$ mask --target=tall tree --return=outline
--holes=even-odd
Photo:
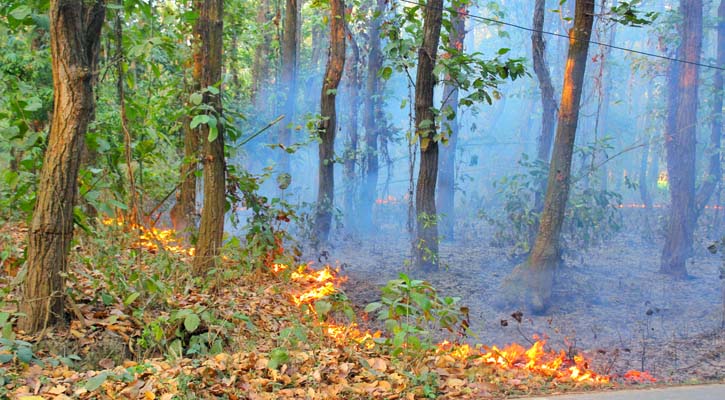
[[[706,178],[698,189],[696,198],[697,214],[700,214],[707,204],[722,178],[721,157],[721,143],[723,132],[723,75],[722,70],[715,70],[713,78],[711,118],[711,129],[709,150],[708,167]],[[725,66],[725,0],[721,0],[718,10],[717,39],[717,56],[716,65]]]
[[[268,23],[269,0],[262,0],[258,7],[255,21],[258,29],[262,30],[261,41],[255,49],[252,74],[252,96],[255,103],[259,107],[267,93],[264,89],[268,81],[270,74],[269,62],[270,44],[271,40],[268,29],[264,26]]]
[[[67,257],[73,233],[73,211],[77,188],[77,178],[87,127],[94,115],[95,105],[93,93],[102,26],[105,18],[105,2],[101,0],[91,2],[83,0],[51,0],[49,14],[54,96],[53,114],[43,166],[38,181],[37,197],[29,233],[27,252],[26,275],[23,286],[21,310],[26,316],[19,323],[20,328],[28,332],[36,332],[50,325],[63,321],[64,303],[64,274],[67,269]]]
[[[424,8],[423,40],[418,52],[418,61],[415,90],[415,117],[416,137],[420,138],[420,159],[419,172],[416,187],[416,236],[413,243],[414,261],[416,266],[425,271],[433,271],[438,265],[438,233],[435,194],[438,166],[438,144],[436,137],[435,115],[433,109],[433,97],[436,80],[434,72],[442,22],[443,0],[429,0]]]
[[[437,195],[437,200],[441,217],[441,233],[443,237],[450,240],[454,240],[455,212],[455,156],[459,127],[458,106],[458,86],[448,78],[444,87],[442,111],[446,121],[448,142],[441,150],[440,171],[440,178]],[[452,17],[452,23],[448,46],[453,51],[462,52],[466,33],[465,28],[465,16],[467,12],[467,0],[460,0],[453,4],[456,10]]]
[[[556,105],[553,86],[546,59],[546,46],[543,37],[543,33],[545,18],[546,4],[546,0],[536,0],[534,8],[533,25],[533,30],[531,35],[533,62],[533,67],[538,80],[541,98],[542,109],[541,130],[537,140],[537,156],[538,160],[544,163],[548,163],[553,139],[556,120]],[[535,193],[535,200],[534,209],[538,211],[542,211],[544,194],[546,190],[546,181],[542,179]]]
[[[280,144],[285,147],[290,146],[294,128],[292,125],[294,120],[297,88],[297,46],[298,39],[297,35],[298,29],[298,4],[297,0],[286,0],[281,60],[282,62],[282,73],[281,78],[282,92],[285,95],[284,112],[287,117],[286,123],[281,125],[279,135]],[[283,173],[290,173],[290,154],[285,151],[282,154],[280,162],[280,171]]]
[[[376,0],[376,6],[373,10],[373,17],[370,21],[369,47],[365,93],[363,112],[365,136],[364,138],[365,144],[363,155],[363,183],[361,191],[359,210],[360,224],[364,231],[369,231],[373,229],[372,208],[376,197],[379,169],[379,162],[378,141],[381,121],[378,120],[379,110],[381,108],[382,98],[381,92],[382,84],[379,74],[383,61],[383,57],[381,49],[381,25],[382,15],[385,5],[385,0]]]
[[[530,307],[536,312],[544,311],[550,300],[555,272],[561,261],[560,236],[570,188],[572,158],[580,108],[580,104],[594,15],[594,0],[576,0],[574,24],[569,33],[569,48],[563,84],[554,145],[549,171],[544,206],[534,246],[526,262],[516,267],[506,281],[507,289],[522,294]]]
[[[345,61],[345,34],[344,5],[342,0],[330,0],[330,44],[326,69],[321,94],[321,120],[318,125],[317,130],[321,140],[319,148],[318,190],[315,223],[316,236],[320,242],[327,242],[331,226],[334,197],[334,146],[336,130],[336,94],[343,72]]]
[[[668,73],[667,117],[665,125],[665,140],[667,159],[667,168],[670,186],[670,200],[669,219],[666,229],[664,246],[662,251],[660,272],[678,278],[687,277],[686,259],[690,257],[696,220],[696,199],[695,195],[697,112],[699,76],[699,70],[697,65],[671,62]],[[699,63],[702,44],[702,27],[703,9],[702,0],[680,0],[680,12],[683,18],[679,30],[681,41],[677,51],[677,58]]]
[[[225,195],[225,168],[221,92],[222,53],[223,49],[223,0],[197,0],[194,5],[199,15],[197,19],[194,54],[195,70],[199,71],[198,84],[203,90],[202,104],[207,105],[206,116],[206,123],[200,124],[199,136],[203,143],[203,156],[204,200],[195,255],[193,262],[193,273],[197,276],[203,275],[215,265],[219,247],[222,243],[224,227]]]
[[[348,121],[347,136],[345,145],[344,168],[344,176],[345,180],[344,197],[345,226],[349,231],[354,229],[355,222],[355,200],[354,202],[358,143],[358,124],[359,102],[359,87],[360,79],[358,65],[360,57],[359,47],[355,38],[348,25],[346,25],[347,38],[350,44],[351,52],[350,60],[346,62],[348,102]]]

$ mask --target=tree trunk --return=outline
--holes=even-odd
[[[347,71],[348,78],[347,82],[349,101],[349,116],[344,161],[344,169],[345,185],[344,198],[345,226],[349,233],[354,230],[355,222],[355,188],[358,140],[358,120],[359,98],[358,92],[359,78],[358,61],[359,63],[359,49],[356,41],[350,29],[346,25],[346,30],[351,49],[351,59],[345,64],[348,66]]]
[[[124,139],[125,160],[126,164],[129,187],[128,204],[128,208],[125,219],[127,223],[125,226],[128,229],[136,229],[139,224],[139,209],[137,203],[137,195],[132,160],[132,138],[129,130],[125,99],[124,74],[124,70],[125,58],[123,50],[123,0],[116,0],[116,4],[119,8],[116,9],[116,16],[114,26],[114,31],[116,51],[117,93],[119,101],[121,123],[121,127]]]
[[[321,141],[319,148],[319,162],[317,206],[315,221],[316,238],[322,243],[327,242],[331,226],[332,216],[332,210],[334,203],[334,145],[336,129],[336,109],[335,104],[337,88],[341,79],[345,62],[345,52],[344,5],[342,0],[330,0],[330,46],[327,65],[321,93],[321,120],[317,128]]]
[[[697,192],[696,201],[697,213],[698,217],[707,204],[722,178],[721,161],[721,140],[723,132],[723,74],[722,70],[715,70],[713,79],[711,121],[711,128],[709,154],[707,175]],[[716,65],[725,66],[725,0],[721,0],[718,11],[717,40],[717,58]]]
[[[420,158],[419,173],[416,188],[416,236],[413,243],[413,248],[416,266],[425,271],[431,271],[437,268],[438,260],[438,233],[435,197],[438,163],[438,144],[436,140],[435,117],[433,110],[433,98],[436,79],[433,71],[435,66],[441,31],[443,0],[429,0],[424,10],[423,41],[418,53],[418,63],[415,90],[415,115],[416,137],[420,137]]]
[[[298,0],[286,0],[286,5],[284,23],[284,33],[282,45],[282,73],[281,80],[282,92],[285,96],[284,110],[283,111],[286,116],[286,122],[280,125],[279,140],[281,145],[285,147],[291,146],[294,119],[296,110],[297,72],[297,42],[298,22],[297,18]],[[283,151],[281,155],[280,164],[280,172],[289,174],[291,170],[290,163],[290,153]]]
[[[459,127],[458,106],[458,89],[454,82],[447,81],[443,93],[443,115],[453,115],[452,119],[445,118],[448,126],[448,144],[441,149],[440,172],[440,179],[438,189],[437,198],[441,219],[441,235],[448,240],[454,240],[455,216],[455,154]],[[452,15],[452,29],[448,46],[462,52],[466,32],[464,15],[468,12],[465,4],[456,11],[460,13]]]
[[[77,189],[77,178],[87,127],[94,114],[95,105],[93,92],[102,26],[105,16],[105,3],[101,0],[92,2],[77,0],[51,0],[49,12],[54,99],[54,108],[47,148],[38,183],[37,198],[29,231],[26,266],[27,274],[24,281],[20,311],[27,316],[19,320],[19,327],[27,332],[37,332],[64,319],[64,274],[67,270],[67,257],[73,233],[73,210]]]
[[[196,172],[198,168],[201,132],[202,126],[192,130],[190,126],[191,116],[182,116],[182,131],[184,142],[184,156],[180,169],[180,178],[181,182],[176,197],[176,202],[170,211],[170,217],[174,230],[180,233],[188,244],[191,234],[196,230],[199,220],[197,210],[197,177]],[[188,93],[196,93],[201,90],[202,68],[204,53],[200,48],[201,43],[193,43],[193,56],[192,82],[189,88]],[[198,24],[193,25],[193,35],[197,38],[202,38],[202,27]],[[187,83],[186,74],[184,74],[184,84],[186,89]]]
[[[377,121],[377,110],[382,102],[381,95],[381,82],[378,74],[383,62],[380,35],[382,13],[385,6],[385,0],[378,0],[374,13],[378,15],[370,21],[369,48],[366,83],[366,96],[364,100],[364,114],[365,144],[363,158],[364,173],[359,208],[360,227],[367,232],[374,230],[373,217],[373,205],[376,199],[379,170],[378,138],[380,130],[379,125],[383,121]]]
[[[267,94],[264,90],[268,82],[268,77],[270,76],[269,63],[270,44],[271,40],[267,29],[263,27],[267,22],[269,9],[269,4],[268,0],[262,0],[257,10],[256,21],[257,29],[262,29],[262,40],[255,49],[252,74],[252,94],[253,102],[260,109]]]
[[[200,124],[199,137],[203,143],[204,187],[204,198],[199,233],[193,265],[193,275],[202,276],[215,266],[219,248],[222,244],[224,228],[225,194],[225,169],[221,93],[221,82],[223,39],[223,0],[199,0],[194,3],[199,16],[196,22],[198,35],[195,39],[197,43],[195,58],[195,69],[200,71],[199,87],[204,88],[214,86],[219,88],[219,94],[204,93],[202,103],[212,107],[213,111],[206,112],[212,120],[216,121],[217,136],[213,138],[213,131],[208,124]]]
[[[688,275],[685,262],[691,254],[696,215],[695,192],[697,113],[699,68],[695,65],[672,62],[669,71],[667,117],[665,128],[665,140],[671,202],[669,220],[665,235],[665,244],[662,251],[660,272],[678,278],[684,278]],[[682,40],[677,52],[677,58],[699,63],[702,43],[702,0],[680,0],[680,10],[683,20],[679,30]]]
[[[545,16],[545,0],[536,0],[533,19],[533,32],[531,36],[533,61],[534,70],[538,79],[541,96],[542,111],[541,130],[537,140],[537,159],[543,163],[548,164],[553,140],[556,118],[556,104],[554,96],[554,90],[546,59],[546,48],[542,32],[544,28]],[[534,211],[540,213],[543,208],[544,195],[546,191],[546,180],[542,177],[534,193]],[[532,248],[538,226],[534,225],[530,229],[529,243]]]
[[[561,260],[560,235],[570,188],[572,156],[576,133],[588,51],[594,16],[594,0],[576,0],[574,25],[569,34],[570,40],[553,152],[550,166],[545,199],[539,227],[534,246],[526,262],[516,267],[505,283],[524,294],[526,302],[534,312],[543,312],[549,304],[555,271]]]

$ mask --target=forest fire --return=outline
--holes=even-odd
[[[545,350],[546,340],[540,339],[527,349],[515,343],[503,348],[479,346],[486,351],[474,350],[467,344],[458,345],[445,341],[437,345],[439,353],[448,354],[459,360],[467,360],[509,370],[518,369],[549,377],[559,381],[582,382],[593,384],[609,383],[610,378],[596,373],[589,369],[589,362],[585,357],[578,355],[570,358],[564,351],[557,352]],[[306,290],[299,294],[292,295],[292,299],[297,306],[309,304],[338,292],[337,284],[345,281],[345,277],[339,277],[339,271],[328,266],[320,270],[313,270],[307,265],[303,265],[291,273],[290,278],[307,286]],[[355,323],[344,325],[326,322],[321,324],[326,335],[341,344],[352,341],[370,348],[374,346],[374,339],[382,337],[382,332],[361,331]],[[276,274],[289,269],[285,264],[273,264],[270,269]],[[309,312],[316,313],[311,306]]]
[[[584,357],[579,355],[569,358],[564,351],[557,352],[545,350],[546,340],[540,339],[527,349],[518,344],[512,344],[500,349],[496,346],[489,347],[483,346],[486,352],[471,349],[470,345],[454,345],[445,341],[438,346],[440,352],[445,352],[458,359],[468,359],[474,362],[483,363],[507,370],[517,369],[525,370],[561,381],[582,382],[593,384],[601,384],[610,382],[610,377],[600,375],[590,370],[588,364],[588,360]]]
[[[178,239],[175,230],[169,229],[147,228],[141,225],[134,225],[128,227],[137,230],[139,234],[134,246],[145,249],[153,253],[158,252],[160,247],[165,251],[176,254],[183,255],[193,256],[196,248],[184,246],[182,242]],[[127,225],[125,221],[121,218],[105,218],[100,221],[107,226],[114,226],[123,227]]]

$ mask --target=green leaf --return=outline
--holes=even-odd
[[[200,114],[195,116],[190,123],[190,129],[194,129],[199,125],[203,123],[205,124],[209,122],[210,118],[208,115],[204,114]]]
[[[329,313],[332,308],[332,304],[328,302],[324,301],[319,301],[315,302],[314,307],[316,313],[319,317],[323,317],[328,313]]]
[[[391,78],[393,70],[392,69],[390,66],[387,66],[382,69],[381,68],[380,74],[381,78],[385,80],[389,80]]]
[[[29,6],[25,5],[21,5],[13,9],[8,15],[12,17],[17,20],[23,20],[30,15],[31,15],[32,11],[32,10]]]
[[[268,362],[267,367],[271,369],[276,369],[278,368],[289,360],[289,356],[286,350],[281,348],[275,348],[270,354],[270,358]]]
[[[185,319],[184,320],[184,326],[187,331],[187,332],[192,333],[199,327],[201,321],[198,315],[194,313],[190,313],[192,314],[187,315]]]
[[[430,299],[426,296],[423,294],[416,292],[411,292],[410,295],[412,300],[424,311],[430,311],[432,305]]]
[[[110,374],[106,371],[99,374],[88,380],[84,386],[86,390],[91,391],[95,391],[106,381]]]
[[[378,310],[381,306],[382,308],[382,304],[378,302],[374,302],[367,305],[364,309],[364,310],[366,313],[370,313],[376,310]]]
[[[125,306],[128,306],[134,302],[140,295],[140,293],[138,292],[133,292],[135,293],[131,293],[123,302]]]
[[[16,355],[18,359],[19,360],[24,363],[28,364],[32,361],[34,356],[31,348],[27,346],[20,346],[16,351]]]
[[[213,142],[218,136],[218,129],[215,123],[217,121],[213,120],[209,120],[209,131],[208,140],[209,142]],[[214,124],[212,124],[212,121],[214,121]]]
[[[200,93],[194,93],[190,95],[190,102],[195,105],[200,105],[203,99],[203,95]]]

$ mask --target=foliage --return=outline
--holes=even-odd
[[[523,171],[504,177],[493,184],[502,200],[502,210],[500,215],[481,211],[480,216],[495,228],[492,244],[499,247],[510,247],[509,256],[519,257],[528,253],[538,226],[541,211],[534,208],[534,196],[540,182],[548,176],[548,165],[536,159],[531,159],[523,153],[518,163]],[[623,197],[617,192],[602,189],[580,177],[573,177],[571,190],[562,230],[564,250],[571,249],[581,250],[600,242],[619,230],[621,226],[621,215],[619,206]],[[592,146],[576,148],[578,153],[590,152]]]
[[[405,354],[412,355],[433,347],[432,329],[443,329],[462,338],[468,333],[468,311],[466,307],[461,307],[457,304],[459,299],[451,297],[441,297],[430,283],[420,280],[412,280],[406,275],[401,273],[399,279],[389,281],[381,290],[381,301],[369,304],[365,309],[366,313],[377,312],[377,318],[384,322],[387,331],[391,333],[392,337],[386,340],[386,344],[391,346],[393,355]]]

